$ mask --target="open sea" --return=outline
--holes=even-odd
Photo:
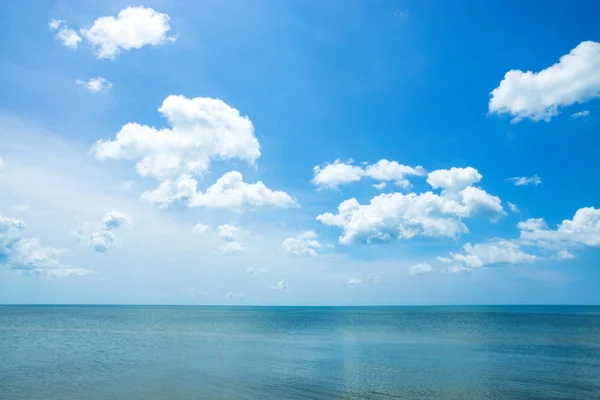
[[[41,399],[45,400],[92,399],[174,399],[492,399],[600,399],[600,307],[541,306],[415,307],[197,307],[175,306],[0,306],[0,399]]]

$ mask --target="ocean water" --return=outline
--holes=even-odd
[[[175,307],[131,306],[1,306],[0,311],[0,399],[145,399],[520,399],[600,399],[600,307],[367,307]]]

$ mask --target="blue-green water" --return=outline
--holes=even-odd
[[[0,306],[0,399],[9,399],[342,399],[600,399],[600,307],[457,307],[325,308],[61,306]]]

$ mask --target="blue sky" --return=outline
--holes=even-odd
[[[0,303],[333,304],[426,304],[599,303],[600,187],[596,182],[599,158],[600,37],[595,2],[536,2],[303,1],[161,1],[136,2],[20,1],[0,4],[4,40],[0,46],[0,289]]]

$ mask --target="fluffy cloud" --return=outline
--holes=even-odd
[[[583,41],[568,54],[561,56],[559,62],[537,73],[531,71],[511,70],[506,73],[499,86],[492,91],[489,106],[489,113],[506,114],[513,116],[513,123],[519,122],[526,117],[536,122],[542,120],[548,121],[559,113],[559,108],[577,103],[582,103],[600,96],[600,43],[589,41]]]
[[[240,115],[239,111],[217,99],[207,98],[197,98],[189,99],[183,96],[168,96],[158,111],[166,117],[171,128],[161,129],[130,123],[122,127],[114,140],[98,140],[92,150],[99,160],[114,159],[137,160],[136,169],[139,175],[153,177],[161,182],[157,189],[143,194],[141,198],[164,207],[177,203],[192,207],[212,207],[229,208],[274,206],[285,208],[295,204],[295,200],[287,193],[268,189],[262,181],[252,184],[243,182],[242,174],[236,171],[228,172],[204,192],[198,192],[196,176],[202,177],[209,169],[211,162],[216,159],[223,160],[240,159],[253,165],[260,156],[260,146],[254,134],[254,127],[249,119]]]
[[[240,235],[242,231],[240,227],[232,225],[225,224],[223,225],[218,226],[218,237],[225,240],[230,241],[237,239]]]
[[[364,168],[352,164],[352,159],[344,163],[338,160],[332,163],[314,167],[314,179],[310,182],[322,189],[336,189],[341,185],[360,181],[364,177],[369,177],[381,182],[373,186],[379,189],[385,188],[387,181],[393,181],[399,186],[405,189],[409,188],[412,184],[405,178],[408,176],[424,176],[426,173],[422,166],[412,167],[400,164],[396,161],[390,161],[383,159],[372,165],[368,165]]]
[[[589,117],[591,111],[585,110],[582,111],[573,113],[571,116],[572,119],[584,118]]]
[[[373,187],[380,190],[384,189],[387,185],[387,183],[385,182],[379,182],[381,183],[373,184]]]
[[[76,84],[81,86],[85,89],[93,93],[97,93],[108,90],[112,87],[112,83],[102,77],[98,77],[87,80],[89,81],[76,80]]]
[[[103,253],[107,251],[111,247],[117,243],[117,239],[113,231],[125,227],[132,227],[133,221],[129,216],[117,211],[110,211],[105,213],[100,222],[95,224],[81,226],[73,233],[79,240],[81,244],[87,245],[96,252]]]
[[[475,169],[470,168],[435,171],[429,174],[428,182],[435,188],[443,188],[442,195],[427,192],[419,194],[413,193],[406,194],[396,193],[381,194],[371,199],[369,204],[363,206],[354,198],[345,201],[338,205],[338,214],[326,213],[317,216],[317,220],[326,225],[342,227],[343,233],[339,239],[340,244],[349,244],[355,242],[368,242],[388,240],[394,237],[400,239],[409,239],[416,236],[438,236],[455,237],[459,234],[469,232],[462,220],[480,213],[487,213],[493,220],[505,214],[499,198],[491,195],[481,189],[468,185],[479,181],[482,177]]]
[[[25,223],[20,220],[0,215],[0,266],[4,266],[28,276],[36,276],[52,278],[61,278],[71,276],[78,276],[87,275],[93,271],[80,268],[74,268],[70,266],[61,264],[59,258],[67,251],[50,246],[42,246],[39,239],[27,237],[22,234],[26,227]]]
[[[451,192],[457,192],[477,183],[481,182],[482,176],[475,168],[470,167],[462,168],[453,167],[449,169],[436,170],[428,174],[427,181],[435,190],[439,188]]]
[[[365,171],[365,175],[379,181],[395,181],[395,184],[407,190],[411,186],[410,182],[406,179],[406,176],[424,176],[426,173],[422,166],[412,167],[400,164],[396,161],[390,161],[383,159],[376,163],[367,167]]]
[[[422,264],[418,264],[411,266],[409,270],[411,274],[416,275],[420,275],[433,271],[433,267],[428,263],[420,263]]]
[[[541,184],[542,182],[541,178],[536,174],[532,175],[534,176],[528,177],[516,177],[508,178],[508,180],[512,182],[515,186],[525,186],[532,185],[537,186]]]
[[[521,229],[521,240],[535,243],[543,247],[577,246],[600,247],[600,210],[592,207],[588,207],[577,210],[572,220],[565,220],[554,230],[547,229],[546,225],[542,219],[532,219],[518,224],[519,229]]]
[[[328,164],[322,167],[316,166],[313,168],[314,172],[314,177],[311,183],[312,183],[320,188],[335,189],[340,185],[359,181],[364,176],[364,171],[361,167],[352,165],[352,161],[351,160],[346,163],[341,162],[340,160],[336,160],[334,163]]]
[[[515,213],[519,213],[520,211],[517,205],[511,202],[507,202],[507,204],[511,212]]]
[[[516,264],[529,263],[535,261],[538,257],[524,252],[517,242],[501,239],[495,239],[490,241],[473,245],[470,243],[465,244],[461,253],[456,254],[451,253],[452,258],[460,265],[465,268],[480,268],[488,265],[507,264]]]
[[[317,251],[315,251],[323,246],[316,240],[317,234],[313,231],[306,231],[301,233],[295,237],[285,239],[281,244],[281,248],[284,253],[299,255],[317,256]]]
[[[206,225],[207,224],[197,223],[192,229],[192,233],[197,235],[200,234],[206,233],[209,229],[210,231],[210,226]]]
[[[281,279],[274,287],[271,287],[276,290],[280,290],[284,291],[288,289],[288,285],[285,280]]]
[[[159,45],[169,41],[174,41],[175,37],[168,37],[167,34],[170,29],[169,22],[170,18],[167,14],[157,12],[151,8],[139,7],[128,7],[120,11],[117,17],[107,16],[96,19],[91,27],[80,31],[82,36],[90,42],[96,49],[96,55],[98,59],[114,59],[119,53],[149,45]]]
[[[73,29],[69,28],[65,21],[53,19],[49,23],[50,29],[58,31],[55,37],[62,42],[63,45],[71,49],[76,49],[81,41],[81,38]]]

